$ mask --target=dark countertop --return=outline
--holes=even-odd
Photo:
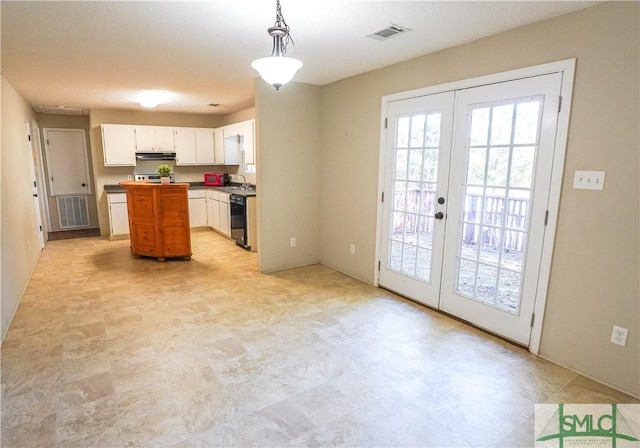
[[[189,182],[189,188],[194,190],[199,189],[213,189],[223,191],[228,193],[247,197],[251,197],[256,196],[256,189],[242,189],[237,185],[232,184],[232,185],[225,187],[220,187],[208,186],[204,185],[204,182]],[[118,193],[124,193],[125,191],[123,187],[117,184],[104,184],[104,189],[107,194]]]

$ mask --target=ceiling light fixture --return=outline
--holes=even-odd
[[[271,56],[255,60],[251,65],[260,75],[265,81],[274,86],[277,91],[281,86],[292,80],[298,70],[302,67],[303,63],[297,59],[285,57],[286,52],[288,47],[294,45],[293,39],[291,38],[290,29],[282,15],[280,1],[277,0],[276,9],[276,23],[266,31],[273,37],[273,48]]]
[[[168,97],[169,92],[164,90],[150,90],[142,93],[139,98],[139,103],[142,107],[149,108],[154,108]]]

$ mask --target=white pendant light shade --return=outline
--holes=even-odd
[[[272,85],[278,90],[279,88],[292,80],[298,70],[302,67],[303,63],[297,59],[280,56],[274,56],[257,59],[251,65],[260,75],[265,81]]]

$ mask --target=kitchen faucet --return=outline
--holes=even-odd
[[[244,188],[247,188],[248,185],[246,179],[244,175],[240,174],[237,176],[242,177],[243,181],[244,181],[241,186]]]

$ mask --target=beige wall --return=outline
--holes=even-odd
[[[107,197],[104,191],[104,185],[117,183],[127,179],[127,175],[131,175],[134,171],[134,167],[104,167],[104,161],[101,130],[101,124],[131,124],[165,126],[204,127],[217,127],[222,125],[222,117],[213,115],[197,114],[185,114],[139,111],[94,109],[90,113],[89,121],[92,158],[92,165],[95,181],[95,190],[97,197],[98,216],[101,235],[105,236],[109,234],[109,223]],[[213,170],[218,171],[225,171],[219,167],[213,167],[199,166],[197,167],[175,167],[175,173],[178,181],[201,181],[203,173]]]
[[[77,116],[44,114],[36,114],[40,129],[40,136],[41,140],[40,144],[43,149],[43,157],[46,159],[45,152],[44,129],[51,128],[78,129],[83,129],[85,133],[89,162],[90,177],[89,181],[91,185],[95,185],[92,166],[92,157],[90,139],[89,116]],[[92,194],[87,196],[89,216],[89,223],[91,227],[98,227],[98,220],[95,191],[92,187]],[[51,220],[51,226],[50,231],[60,231],[58,216],[57,203],[55,197],[48,194],[48,203]],[[44,159],[46,179],[50,176],[46,161]]]
[[[7,331],[40,253],[34,208],[32,198],[30,169],[29,165],[32,161],[26,142],[25,120],[31,125],[35,117],[30,107],[2,76],[1,95],[1,133],[0,175],[1,179],[0,218],[1,237],[0,248],[1,289],[0,324],[0,332],[3,339]]]
[[[380,103],[383,95],[524,67],[577,57],[575,86],[557,233],[542,338],[541,355],[633,394],[640,395],[640,366],[639,233],[639,152],[639,3],[604,3],[569,15],[537,23],[464,45],[331,84],[323,89],[323,140],[321,162],[323,185],[321,196],[321,262],[369,282],[373,282],[376,222]],[[602,193],[571,189],[574,170],[606,170],[605,189]],[[614,323],[630,329],[630,340],[626,348],[612,345],[609,340]],[[348,256],[349,243],[357,244],[356,256]]]
[[[319,262],[320,229],[319,225],[320,215],[319,200],[321,187],[319,174],[321,117],[320,113],[321,87],[295,83],[286,84],[279,92],[261,80],[256,80],[256,114],[258,197],[258,236],[260,243],[259,268],[263,273]],[[295,248],[290,248],[290,240],[293,236],[298,240]]]

